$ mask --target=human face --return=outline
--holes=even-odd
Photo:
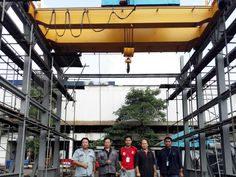
[[[172,141],[170,139],[166,139],[165,142],[165,146],[166,148],[170,148],[172,144]]]
[[[147,150],[148,148],[148,144],[147,140],[144,140],[144,138],[141,142],[141,146],[143,150]]]
[[[110,139],[106,139],[104,142],[104,146],[106,149],[110,149],[111,145],[111,140]]]
[[[132,141],[130,137],[128,137],[125,139],[125,143],[126,147],[130,147],[132,143]]]
[[[88,149],[89,145],[89,143],[87,139],[84,139],[82,142],[82,148],[84,149]]]

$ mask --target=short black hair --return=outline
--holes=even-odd
[[[132,136],[131,135],[127,135],[124,137],[124,141],[128,138],[130,138],[132,141]]]
[[[81,139],[81,143],[82,145],[83,140],[87,140],[88,142],[89,143],[90,143],[89,139],[86,137],[85,137]]]
[[[171,137],[167,136],[169,137],[166,137],[165,136],[164,141],[169,140],[172,142],[173,141]]]
[[[140,142],[141,145],[142,143],[142,142],[144,139],[147,143],[149,147],[150,145],[149,140],[146,138],[142,138]]]
[[[112,143],[112,139],[109,137],[105,137],[103,141],[104,142],[109,139]]]

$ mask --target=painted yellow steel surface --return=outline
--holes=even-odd
[[[122,52],[126,44],[131,42],[136,52],[163,51],[172,51],[176,52],[181,51],[188,51],[192,49],[201,38],[211,23],[216,20],[219,9],[216,1],[210,6],[197,6],[193,7],[181,6],[164,6],[136,7],[123,7],[89,8],[50,9],[44,8],[35,9],[31,4],[29,14],[35,19],[46,38],[53,45],[62,49],[67,49],[70,44],[79,51],[84,52]],[[128,29],[132,29],[132,33],[127,33]],[[91,51],[85,47],[90,46]]]

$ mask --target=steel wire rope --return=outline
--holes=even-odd
[[[100,128],[99,126],[100,130],[100,141],[101,139],[102,127],[101,129],[102,118],[101,113],[102,115],[102,102],[101,98],[102,100],[101,96],[102,92],[101,94],[101,76],[100,78],[101,70],[101,60],[100,62],[101,59],[100,52],[98,58],[98,63],[99,77],[99,118]]]

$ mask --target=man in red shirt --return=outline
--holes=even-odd
[[[127,136],[124,138],[125,144],[125,146],[121,148],[119,153],[120,159],[121,171],[126,172],[127,177],[135,177],[135,157],[137,153],[137,148],[133,146],[132,145],[132,138],[131,136]],[[121,175],[122,177],[122,174]]]

